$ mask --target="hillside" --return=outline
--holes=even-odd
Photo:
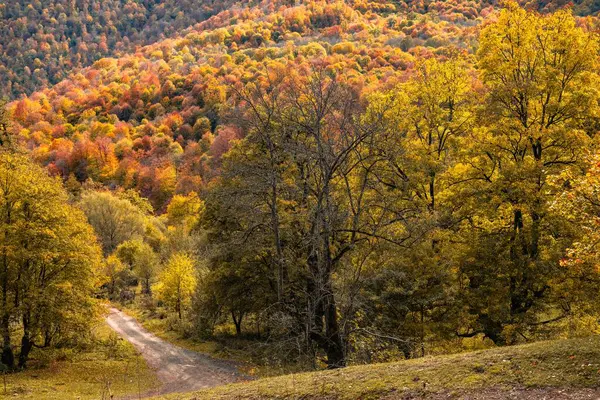
[[[104,300],[134,312],[140,323],[162,339],[244,363],[249,375],[271,376],[290,372],[327,370],[200,392],[200,397],[397,398],[425,395],[442,398],[460,394],[482,398],[532,396],[574,389],[577,396],[594,395],[600,366],[594,360],[598,339],[547,340],[586,337],[600,332],[600,39],[597,1],[262,0],[250,1],[69,0],[0,2],[0,86],[13,100],[0,106],[0,368],[16,373],[57,349],[75,349],[87,342]],[[184,373],[168,390],[192,389]],[[124,317],[128,334],[144,335],[143,329]],[[152,351],[156,360],[170,351],[165,342]],[[173,363],[190,371],[183,349]]]
[[[459,53],[469,60],[475,51],[480,24],[495,14],[495,6],[486,1],[414,2],[299,2],[297,7],[284,2],[243,3],[231,8],[224,2],[202,2],[198,9],[193,2],[159,3],[89,2],[80,13],[55,1],[49,9],[45,3],[10,2],[0,7],[0,14],[9,20],[0,29],[0,86],[14,95],[56,83],[12,105],[14,134],[52,174],[82,182],[90,179],[109,187],[134,188],[151,200],[156,210],[162,210],[173,194],[201,190],[211,180],[219,166],[219,158],[228,148],[228,142],[242,134],[230,118],[232,87],[250,82],[255,72],[267,66],[286,65],[305,66],[318,59],[329,65],[366,93],[393,85],[411,71],[417,61],[428,58],[445,59]],[[564,5],[560,2],[523,2],[529,7],[552,11]],[[593,11],[595,6],[584,2],[575,8],[585,14]],[[214,14],[210,19],[198,24],[193,23]],[[119,58],[100,58],[121,53]]]
[[[191,6],[178,2],[176,8],[164,3],[152,11],[171,10],[160,19],[119,11],[121,6],[102,2],[103,8],[88,6],[94,12],[77,14],[94,26],[77,29],[97,32],[86,36],[100,42],[108,38],[97,29],[102,27],[117,35],[98,51],[95,44],[82,41],[63,32],[57,34],[70,45],[50,42],[44,37],[49,46],[39,46],[34,37],[5,24],[4,45],[5,69],[0,78],[18,85],[22,78],[36,87],[45,85],[46,71],[57,70],[58,74],[50,81],[57,82],[71,69],[91,63],[102,56],[131,50],[120,38],[130,35],[130,45],[149,41],[176,32],[178,37],[161,41],[118,58],[106,58],[56,84],[12,105],[14,117],[13,132],[33,153],[35,159],[66,180],[72,175],[79,183],[91,179],[110,187],[135,188],[151,200],[156,209],[162,209],[174,193],[198,191],[211,179],[229,140],[241,134],[227,119],[231,89],[238,82],[246,83],[253,79],[254,72],[266,65],[307,65],[315,59],[321,59],[345,75],[355,84],[371,90],[391,85],[409,71],[418,59],[434,57],[443,59],[457,52],[469,55],[475,50],[478,25],[495,9],[484,2],[436,2],[424,6],[420,2],[393,3],[357,3],[311,2],[298,6],[282,6],[269,2],[256,6],[231,8],[186,31],[178,28],[189,25],[195,14],[178,12]],[[29,61],[44,60],[52,63],[31,71],[43,78],[40,82],[21,71]],[[4,5],[9,21],[23,21],[18,11]],[[65,67],[63,56],[87,57]],[[64,8],[57,5],[41,14],[50,18]],[[48,53],[35,55],[34,50],[23,52],[28,46]],[[184,22],[171,21],[173,14],[183,18]],[[51,30],[54,25],[44,23],[44,30]],[[99,24],[99,14],[109,19]],[[56,49],[65,53],[61,56],[54,53]],[[216,9],[205,4],[205,9]]]
[[[100,1],[96,0],[52,1],[45,0],[32,2],[20,0],[0,2],[0,19],[4,20],[0,27],[0,92],[0,97],[7,96],[13,98],[56,83],[65,78],[71,71],[87,66],[102,57],[133,52],[139,46],[150,44],[175,34],[232,6],[235,1],[192,1],[118,0]]]
[[[88,66],[102,57],[124,55],[134,52],[141,46],[148,45],[170,37],[180,36],[191,30],[201,30],[205,28],[196,25],[225,10],[261,6],[275,10],[279,7],[302,3],[297,1],[188,0],[184,1],[130,0],[67,0],[53,1],[45,0],[32,2],[19,0],[0,2],[0,19],[4,20],[0,28],[0,97],[17,98],[61,81],[74,71]],[[434,13],[440,17],[462,20],[477,17],[481,10],[496,2],[487,0],[465,2],[457,1],[405,1],[354,2],[364,11]],[[545,1],[537,0],[521,2],[533,8],[548,11],[553,10],[571,3],[564,0]],[[595,13],[600,7],[597,1],[579,0],[575,2],[575,12],[584,15]]]
[[[13,132],[31,151],[35,159],[66,180],[72,175],[79,183],[91,179],[110,187],[135,188],[152,201],[156,209],[162,209],[174,193],[201,190],[214,174],[219,158],[227,149],[229,140],[241,134],[227,119],[231,89],[238,82],[246,83],[252,80],[255,72],[266,65],[306,65],[321,57],[358,85],[379,87],[395,80],[415,62],[416,57],[444,56],[455,51],[470,53],[474,46],[477,22],[481,8],[449,9],[445,19],[430,18],[429,14],[391,14],[387,5],[380,7],[375,4],[350,6],[342,2],[309,2],[302,6],[282,8],[275,12],[270,6],[228,10],[179,38],[165,40],[120,58],[99,60],[91,67],[73,75],[69,79],[13,104]]]
[[[243,399],[247,400],[270,399],[326,399],[330,400],[377,399],[531,399],[596,399],[600,394],[598,387],[600,380],[600,338],[593,337],[585,339],[559,340],[448,356],[431,357],[394,363],[350,367],[342,370],[297,374],[243,383],[192,393],[160,397],[167,399]]]

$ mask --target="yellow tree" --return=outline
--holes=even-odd
[[[159,280],[156,290],[158,296],[164,303],[178,314],[180,320],[183,313],[191,304],[192,296],[196,288],[197,280],[194,260],[190,257],[184,254],[175,254],[169,260],[163,271],[160,273]]]
[[[122,275],[125,270],[125,266],[118,257],[113,254],[106,258],[103,264],[101,272],[102,273],[101,280],[101,285],[107,288],[108,294],[110,299],[112,299],[118,287],[121,280]]]
[[[420,344],[420,355],[425,353],[424,341],[429,328],[438,329],[436,315],[448,315],[454,280],[452,258],[456,245],[453,241],[453,232],[457,227],[461,217],[453,200],[453,188],[456,178],[455,168],[460,159],[459,154],[462,141],[474,122],[474,98],[468,66],[465,60],[457,57],[444,62],[432,59],[421,62],[407,81],[390,91],[373,95],[365,118],[372,121],[380,121],[381,126],[376,135],[377,155],[382,158],[371,169],[371,187],[378,188],[375,210],[383,210],[389,220],[401,220],[402,224],[392,224],[380,233],[401,243],[404,236],[409,238],[406,249],[383,241],[379,248],[386,256],[368,271],[370,278],[365,286],[379,301],[370,314],[376,327],[392,330],[403,339],[401,347],[406,356],[410,356],[415,344]]]
[[[45,171],[22,155],[2,151],[0,158],[0,327],[3,339],[2,363],[10,367],[15,363],[12,352],[11,333],[16,323],[22,334],[18,366],[25,367],[32,346],[49,346],[61,339],[69,339],[69,335],[80,335],[88,329],[95,312],[93,292],[96,281],[96,272],[100,265],[101,253],[93,232],[82,212],[69,204],[67,194],[58,180],[49,177]]]
[[[560,273],[559,258],[572,237],[564,220],[548,207],[557,194],[556,188],[548,184],[552,177],[569,170],[576,172],[589,148],[589,136],[584,121],[596,117],[598,108],[598,79],[597,72],[598,42],[595,34],[577,26],[576,21],[568,11],[560,11],[550,15],[541,15],[523,10],[514,2],[509,2],[497,21],[482,30],[477,58],[486,94],[479,127],[465,144],[469,147],[470,157],[465,161],[472,171],[461,195],[462,201],[476,200],[477,208],[469,220],[466,240],[472,245],[461,268],[468,281],[465,298],[469,308],[476,315],[473,330],[469,334],[481,331],[497,343],[503,344],[515,337],[514,333],[523,333],[523,329],[539,324],[536,311],[555,312],[557,306],[550,301],[554,294],[549,281]]]
[[[194,191],[186,195],[174,195],[167,207],[166,217],[168,225],[183,228],[185,232],[189,232],[197,228],[204,208],[204,203]]]

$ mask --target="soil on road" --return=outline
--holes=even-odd
[[[132,343],[156,372],[162,384],[160,388],[147,395],[156,395],[177,392],[186,392],[231,383],[247,378],[239,373],[234,363],[214,359],[206,355],[184,349],[166,342],[147,331],[133,318],[114,308],[110,308],[110,312],[106,319],[109,326],[125,339]]]

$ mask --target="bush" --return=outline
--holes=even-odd
[[[168,330],[175,332],[181,337],[185,339],[189,338],[193,336],[195,332],[194,326],[191,322],[186,319],[179,319],[178,315],[172,314],[168,314],[166,324]]]

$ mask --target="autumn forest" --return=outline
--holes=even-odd
[[[26,374],[103,349],[116,364],[125,350],[104,324],[109,309],[131,317],[160,340],[234,363],[250,378],[431,357],[559,339],[587,338],[600,332],[600,35],[600,1],[539,1],[231,0],[72,0],[0,1],[0,120],[0,298],[1,370],[17,383]],[[107,378],[102,390],[124,395],[132,391]],[[372,398],[363,394],[324,398]],[[23,388],[35,398],[51,398]]]

